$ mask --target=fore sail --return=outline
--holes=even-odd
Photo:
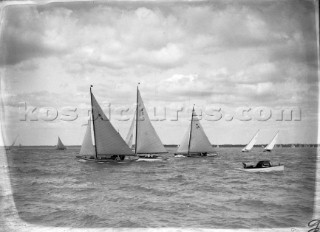
[[[80,155],[95,155],[95,150],[92,142],[91,125],[91,121],[90,119],[87,125],[85,136],[83,140],[80,152]]]
[[[244,151],[250,151],[253,147],[255,144],[256,143],[259,132],[259,129],[257,132],[247,145],[241,150]]]
[[[193,110],[192,115],[191,125],[188,129],[178,149],[177,148],[177,153],[205,153],[205,152],[209,153],[213,153],[214,151],[210,142],[204,131],[202,126],[197,116]],[[191,129],[191,134],[190,132]]]
[[[93,121],[95,141],[97,155],[103,155],[107,156],[116,155],[133,155],[133,153],[117,131],[114,128],[102,110],[100,106],[96,100],[93,94],[91,92],[93,117],[94,123]]]
[[[135,118],[136,112],[134,112],[134,116],[132,121],[127,135],[125,141],[129,147],[130,149],[132,146],[132,145],[134,134],[133,135],[135,123]]]
[[[66,148],[59,137],[58,138],[58,142],[56,146],[57,149],[62,150]]]
[[[137,132],[136,145],[136,153],[139,154],[163,153],[167,153],[167,151],[164,147],[154,128],[151,123],[146,110],[140,94],[139,90],[137,90],[137,118],[136,120],[137,124],[136,128]]]
[[[274,147],[277,141],[279,131],[278,131],[272,140],[264,149],[266,151],[271,151]]]

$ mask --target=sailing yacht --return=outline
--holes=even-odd
[[[56,147],[57,150],[65,150],[66,148],[62,142],[59,136],[58,137],[58,141]]]
[[[175,154],[175,157],[178,158],[187,156],[188,157],[212,156],[215,156],[213,148],[202,127],[193,107],[192,112],[190,127],[189,127],[178,148]]]
[[[117,161],[124,160],[126,156],[132,156],[134,155],[132,151],[128,146],[119,133],[115,129],[112,125],[109,120],[104,113],[94,96],[91,90],[92,86],[91,84],[90,90],[91,102],[91,106],[92,120],[89,120],[86,131],[81,148],[79,157],[77,156],[82,162],[91,161],[100,162],[104,162]],[[91,125],[93,130],[94,146],[92,142]]]
[[[137,157],[139,157],[137,161],[162,161],[164,158],[157,156],[157,154],[168,153],[161,141],[150,121],[149,117],[143,102],[138,86],[137,87],[137,102],[135,116],[132,121],[135,121],[135,148],[134,152]],[[134,123],[132,123],[128,134],[126,139],[128,146],[132,145],[133,137],[133,131]]]
[[[242,150],[242,152],[248,152],[252,149],[255,144],[260,130],[259,129],[250,141]]]
[[[21,141],[21,139],[19,139],[19,137],[20,137],[18,134],[9,148],[6,150],[12,150],[10,149],[17,148],[15,149],[20,148],[22,147],[21,142],[18,143],[20,144],[17,146],[16,144],[18,140]]]
[[[277,132],[269,144],[264,148],[264,152],[271,152],[274,147],[276,143],[276,141],[278,137],[279,131],[277,131]]]

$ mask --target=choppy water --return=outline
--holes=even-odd
[[[170,148],[169,159],[164,162],[136,162],[117,164],[80,163],[75,158],[80,148],[70,148],[64,151],[58,151],[51,148],[23,148],[7,154],[14,199],[21,218],[27,222],[44,225],[76,227],[201,227],[210,228],[295,227],[304,226],[312,219],[315,187],[316,148],[278,148],[270,154],[262,153],[260,148],[255,148],[253,152],[247,153],[241,153],[239,148],[216,148],[219,156],[214,158],[173,158],[172,152],[174,149]],[[285,164],[285,171],[278,173],[248,173],[240,170],[243,161],[255,163],[263,159],[269,159],[276,163],[280,162]]]

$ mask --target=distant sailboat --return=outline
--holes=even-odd
[[[14,140],[11,145],[6,147],[5,150],[11,150],[15,145],[19,136],[18,134]]]
[[[82,145],[80,152],[80,156],[76,156],[83,161],[88,161],[107,162],[117,160],[124,160],[126,156],[133,156],[134,154],[119,134],[112,125],[109,120],[106,116],[98,103],[95,98],[91,90],[92,86],[91,85],[90,90],[92,114],[93,134],[95,146],[92,145],[91,130],[91,125],[90,121],[89,121],[84,139]]]
[[[57,150],[65,150],[66,148],[62,142],[59,136],[58,137],[58,141],[56,147]]]
[[[194,108],[193,106],[191,121],[190,126],[187,131],[180,144],[175,154],[175,157],[179,157],[186,156],[190,157],[195,156],[212,156],[214,152],[214,151],[211,144],[204,131],[196,114],[195,113]]]
[[[259,129],[250,141],[242,150],[242,152],[248,152],[252,149],[255,144],[260,130]]]
[[[264,152],[271,152],[274,147],[276,143],[277,138],[279,133],[279,131],[278,131],[269,144],[264,148]]]
[[[138,161],[150,161],[161,160],[162,158],[154,154],[167,153],[167,151],[163,145],[153,126],[152,125],[141,97],[140,92],[137,86],[137,99],[136,114],[135,119],[136,123],[135,128],[136,128],[135,139],[135,155],[139,157]],[[130,139],[127,140],[130,142]]]

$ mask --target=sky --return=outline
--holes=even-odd
[[[164,144],[179,144],[190,122],[191,110],[194,104],[197,114],[202,115],[201,123],[212,144],[246,144],[260,128],[257,143],[267,144],[279,129],[279,143],[318,143],[318,78],[317,39],[315,18],[315,2],[307,0],[216,1],[160,2],[111,2],[105,3],[91,2],[55,3],[39,5],[16,5],[7,7],[4,14],[0,42],[0,61],[1,91],[4,113],[2,123],[4,143],[9,145],[18,134],[22,145],[55,145],[59,136],[66,145],[80,145],[84,136],[90,102],[89,86],[93,84],[93,93],[107,115],[111,115],[111,122],[124,138],[129,129],[136,99],[136,90],[138,82],[142,98],[151,118],[155,119],[152,123]],[[279,112],[283,109],[293,109],[293,119],[280,120]],[[76,119],[68,122],[72,115],[71,109],[75,109]],[[52,115],[59,114],[55,120],[48,120]],[[50,106],[49,116],[44,114]],[[28,115],[24,117],[26,110],[30,110]],[[36,107],[35,113],[30,113]]]

